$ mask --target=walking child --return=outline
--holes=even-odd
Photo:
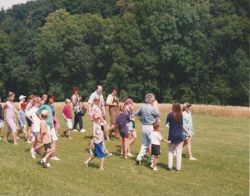
[[[65,102],[65,103],[64,107],[62,111],[62,115],[64,118],[67,126],[67,130],[65,131],[64,131],[63,135],[69,138],[69,139],[73,139],[72,138],[70,135],[70,131],[71,131],[73,127],[72,122],[72,114],[70,105],[71,103],[70,99],[66,99]]]

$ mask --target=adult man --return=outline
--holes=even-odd
[[[88,102],[89,108],[88,106],[89,110],[89,115],[91,114],[91,110],[93,105],[94,100],[96,96],[100,96],[100,101],[99,106],[102,111],[104,120],[105,118],[105,104],[102,92],[103,90],[102,86],[100,85],[99,84],[96,88],[96,89],[91,95],[89,98]]]
[[[112,93],[108,95],[106,102],[106,106],[108,106],[110,118],[110,130],[113,130],[115,127],[116,119],[118,114],[119,104],[119,99],[117,95],[118,94],[118,90],[115,86],[114,88],[113,86]]]
[[[145,104],[142,105],[135,114],[136,117],[141,120],[142,124],[142,143],[140,151],[136,159],[136,161],[138,165],[141,164],[143,156],[145,155],[150,145],[150,138],[151,132],[154,130],[153,125],[157,120],[160,116],[160,114],[154,106],[153,108],[154,96],[152,93],[149,93],[145,95]]]

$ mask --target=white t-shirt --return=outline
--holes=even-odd
[[[92,107],[95,97],[98,96],[98,95],[96,91],[94,92],[93,92],[89,98],[88,103],[88,104],[92,105],[90,106]],[[99,107],[101,108],[105,107],[105,102],[102,94],[100,95],[99,96],[100,96],[100,100]]]
[[[32,119],[32,123],[33,121],[32,125],[31,130],[32,128],[32,132],[40,132],[40,120],[36,113],[37,113],[38,108],[36,107],[32,107],[31,109],[26,112],[26,116],[31,117]]]
[[[158,145],[160,145],[161,141],[163,138],[160,132],[156,131],[152,131],[151,134],[151,144]]]

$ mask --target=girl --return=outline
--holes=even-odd
[[[32,126],[31,129],[33,137],[34,138],[32,147],[30,151],[32,158],[35,159],[36,157],[36,149],[35,151],[38,142],[38,138],[40,133],[40,120],[36,113],[38,113],[37,112],[39,108],[40,103],[40,99],[36,97],[33,101],[33,106],[27,113],[26,111],[26,116],[28,120],[32,122]]]
[[[157,162],[160,154],[161,154],[160,146],[160,142],[163,141],[167,143],[167,140],[163,139],[163,138],[160,132],[160,124],[157,120],[156,122],[153,126],[154,126],[154,130],[151,134],[151,154],[153,157],[152,164],[152,168],[155,172],[156,171],[158,170],[157,166]]]
[[[128,142],[129,130],[127,125],[130,120],[130,116],[125,110],[124,106],[122,104],[120,107],[120,113],[117,118],[116,120],[116,124],[120,133],[121,137],[122,137],[122,141],[121,145],[122,147],[122,151],[121,156],[123,156],[126,160],[128,157]]]
[[[137,137],[136,131],[135,128],[135,124],[133,116],[133,107],[134,103],[132,99],[129,98],[125,101],[124,106],[125,104],[125,109],[127,113],[129,116],[129,121],[127,125],[129,132],[129,139],[128,154],[126,154],[130,157],[134,156],[131,153],[131,147],[135,141]]]
[[[192,105],[186,102],[183,107],[183,125],[185,129],[189,132],[189,136],[183,132],[184,136],[184,145],[183,147],[187,146],[187,150],[189,158],[189,160],[195,160],[197,159],[192,156],[192,152],[191,139],[194,133],[192,118],[191,112],[190,109]]]
[[[56,143],[58,140],[58,139],[54,125],[53,116],[53,110],[54,96],[52,95],[48,95],[47,101],[38,109],[37,114],[39,117],[43,110],[47,110],[48,112],[48,117],[46,122],[47,122],[48,127],[52,142],[51,143],[51,144],[53,148],[53,156],[50,158],[53,160],[60,160],[56,155],[55,157],[56,149]]]
[[[31,144],[32,143],[31,139],[32,141],[32,136],[31,132],[32,122],[27,119],[26,118],[28,127],[27,130],[27,138],[26,136],[27,143]],[[35,96],[34,95],[30,95],[28,98],[28,102],[25,110],[25,113],[29,111],[33,106],[33,100]]]
[[[166,124],[170,123],[169,124],[169,134],[168,138],[169,142],[168,151],[168,169],[171,170],[172,170],[173,162],[174,151],[176,151],[176,171],[180,171],[181,169],[182,154],[183,146],[183,139],[184,141],[183,134],[183,128],[186,133],[189,137],[189,134],[187,130],[183,127],[183,118],[180,105],[179,103],[174,103],[172,107],[172,112],[168,114],[166,121]]]
[[[62,114],[66,122],[67,126],[67,130],[63,132],[65,133],[63,135],[68,137],[69,139],[73,139],[72,138],[70,135],[70,129],[71,131],[73,127],[72,124],[72,114],[70,104],[71,103],[70,99],[66,99],[65,102],[64,109],[63,107]]]
[[[4,112],[3,108],[1,104],[1,96],[0,99],[0,133],[1,135],[1,130],[4,126]],[[0,136],[0,141],[2,138],[0,134]]]
[[[5,143],[8,143],[8,138],[11,133],[12,133],[14,142],[14,145],[17,145],[17,138],[16,134],[17,130],[17,126],[16,117],[17,111],[16,111],[14,103],[15,95],[13,92],[9,92],[8,97],[8,101],[6,103],[5,107],[6,115],[6,119],[8,127],[8,131],[5,139],[4,140]]]
[[[95,157],[100,159],[100,170],[104,171],[104,159],[106,155],[105,150],[104,138],[104,134],[101,128],[101,123],[106,123],[105,121],[100,114],[96,113],[95,113],[92,111],[91,117],[93,121],[93,138],[94,154],[90,153],[90,157],[84,162],[85,166],[88,167],[89,162],[93,160]]]
[[[54,151],[54,148],[52,146],[52,142],[51,137],[49,131],[49,126],[47,125],[47,121],[49,113],[47,110],[43,110],[41,113],[40,133],[41,137],[40,138],[40,142],[42,142],[44,146],[46,153],[45,157],[40,161],[44,168],[50,168],[50,160],[52,155]]]

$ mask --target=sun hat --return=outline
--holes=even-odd
[[[183,105],[183,107],[184,109],[191,106],[193,105],[188,102],[185,102]]]

